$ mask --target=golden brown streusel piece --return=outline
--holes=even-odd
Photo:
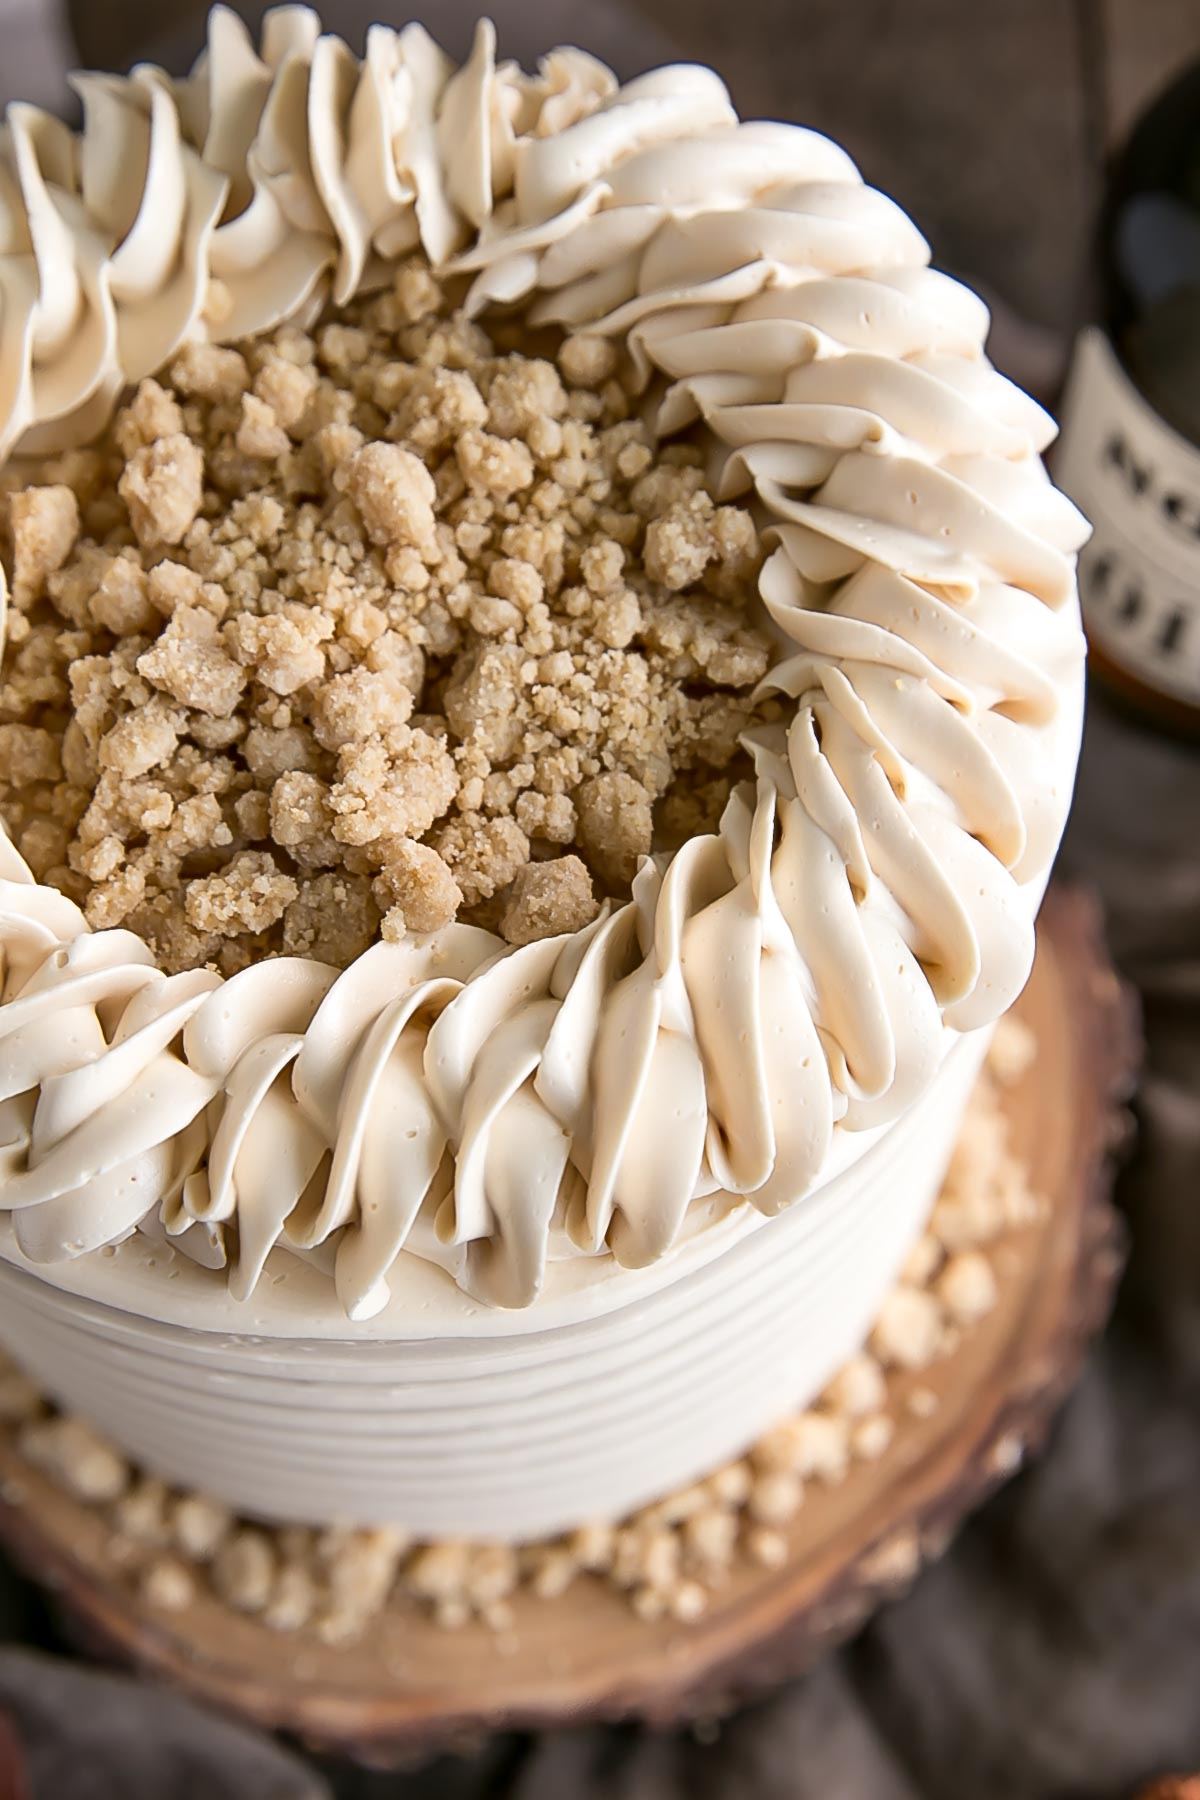
[[[521,945],[547,937],[580,930],[596,917],[599,910],[587,866],[577,856],[567,855],[550,861],[528,864],[517,873],[507,905],[500,922],[500,933],[510,944]]]
[[[563,845],[575,842],[577,831],[577,816],[574,802],[564,793],[542,793],[532,787],[517,794],[515,805],[515,817],[518,825],[529,839],[541,839],[553,844]]]
[[[425,933],[435,931],[450,923],[462,902],[463,894],[446,863],[436,850],[411,838],[403,838],[389,846],[383,870],[374,885],[375,899],[386,908],[383,934],[391,940],[407,931]]]
[[[181,431],[142,445],[130,457],[118,482],[118,491],[128,507],[133,530],[144,551],[179,544],[196,518],[203,497],[204,457],[202,447]]]
[[[169,706],[156,696],[121,717],[102,739],[99,748],[100,767],[112,770],[127,780],[132,780],[167,762],[177,748],[183,719],[178,709]]]
[[[476,812],[466,812],[435,832],[435,846],[447,864],[468,905],[489,899],[512,881],[529,858],[529,841],[514,820],[504,816],[488,819]]]
[[[103,568],[98,582],[88,601],[88,612],[92,624],[116,637],[129,637],[151,632],[158,622],[147,573],[136,559],[135,553],[130,550],[117,556]]]
[[[499,327],[503,348],[452,308],[426,266],[414,258],[383,289],[308,327],[293,323],[241,346],[188,343],[158,377],[142,381],[96,446],[46,461],[34,485],[7,497],[13,606],[0,676],[0,814],[35,871],[82,903],[93,926],[138,930],[170,970],[209,963],[227,972],[283,952],[345,963],[381,933],[433,932],[460,915],[522,942],[587,923],[603,898],[624,893],[642,855],[720,814],[746,725],[772,713],[752,699],[771,652],[753,611],[760,548],[750,512],[713,502],[696,445],[656,446],[638,412],[636,385],[618,346],[594,334],[567,338],[554,361],[524,352],[512,322]],[[215,287],[207,315],[217,329],[228,301]]]
[[[42,596],[48,576],[62,568],[75,546],[80,528],[80,513],[77,498],[70,488],[62,485],[29,488],[13,494],[9,501],[9,517],[13,543],[11,584],[13,603],[19,609],[27,610]]]
[[[338,777],[330,792],[330,804],[336,816],[332,831],[342,844],[356,846],[423,835],[450,806],[458,789],[453,760],[443,740],[420,727],[400,726],[343,747],[338,756]]]
[[[261,617],[245,611],[228,623],[223,632],[223,641],[234,659],[244,668],[253,671],[254,679],[270,693],[287,698],[320,679],[325,670],[325,659],[319,640],[325,636],[325,620],[288,616],[281,612],[271,612]]]
[[[372,441],[356,451],[345,470],[344,483],[346,491],[358,509],[371,539],[377,544],[410,546],[420,550],[433,548],[435,536],[434,502],[437,495],[433,479],[422,461],[399,445]]]
[[[234,713],[249,679],[246,670],[227,654],[219,638],[218,624],[208,609],[184,604],[176,607],[153,647],[138,659],[137,673],[185,707],[220,719]]]
[[[140,868],[130,866],[120,870],[109,879],[100,879],[88,895],[85,908],[88,923],[96,930],[112,929],[123,925],[146,896],[146,877]]]
[[[319,743],[332,753],[408,722],[413,711],[414,693],[394,668],[373,669],[368,666],[360,666],[335,676],[320,687],[313,697],[311,712],[314,733]]]
[[[601,336],[581,332],[567,338],[560,349],[558,357],[559,366],[564,377],[572,387],[586,389],[599,387],[614,375],[618,360],[617,350],[611,341]]]
[[[292,361],[284,354],[270,354],[254,376],[253,395],[271,414],[277,426],[285,432],[298,434],[303,416],[317,384],[317,373],[309,366]],[[243,395],[243,421],[245,413]]]
[[[334,866],[342,860],[342,848],[334,834],[335,816],[331,807],[328,787],[318,776],[300,771],[282,773],[272,787],[268,802],[268,831],[274,843],[289,854],[298,867],[307,870]]]
[[[186,910],[189,921],[198,929],[230,937],[242,932],[259,933],[279,921],[298,896],[298,883],[282,872],[268,852],[245,851],[237,855],[222,872],[192,881],[187,891]]]
[[[141,381],[132,399],[120,414],[113,433],[117,446],[127,458],[132,458],[137,450],[160,439],[181,435],[185,429],[184,413],[175,397],[151,377]]]
[[[580,840],[594,865],[614,883],[624,885],[632,880],[639,858],[649,853],[652,845],[653,827],[651,796],[643,785],[623,771],[611,771],[597,776],[581,785],[576,796]]]
[[[184,344],[171,367],[169,379],[173,387],[186,398],[194,398],[209,402],[230,404],[238,401],[249,385],[250,377],[245,358],[235,349],[196,341]]]
[[[290,449],[290,440],[286,431],[280,424],[272,407],[257,395],[243,394],[241,402],[241,415],[234,442],[238,451],[246,457],[273,460],[282,457]]]

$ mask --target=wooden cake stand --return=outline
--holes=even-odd
[[[0,1441],[0,1541],[34,1577],[54,1589],[67,1620],[85,1646],[162,1677],[244,1719],[294,1733],[311,1745],[381,1763],[469,1739],[489,1730],[633,1717],[660,1724],[712,1715],[801,1672],[817,1655],[852,1633],[881,1601],[910,1584],[924,1562],[942,1551],[965,1515],[1040,1445],[1109,1307],[1121,1261],[1121,1237],[1109,1200],[1111,1154],[1127,1128],[1126,1108],[1139,1046],[1135,1004],[1106,959],[1097,905],[1087,893],[1058,886],[1043,906],[1034,974],[1016,1010],[1038,1041],[1035,1064],[1002,1094],[1014,1150],[1029,1167],[1033,1191],[1048,1201],[1037,1222],[1007,1235],[996,1258],[999,1302],[949,1359],[908,1380],[934,1390],[940,1404],[925,1418],[900,1404],[895,1441],[879,1463],[855,1465],[837,1488],[811,1487],[788,1537],[789,1559],[773,1571],[739,1562],[699,1623],[645,1622],[610,1588],[584,1576],[555,1601],[517,1595],[512,1628],[501,1637],[482,1624],[446,1631],[405,1603],[388,1609],[359,1642],[334,1648],[310,1633],[282,1635],[232,1611],[205,1589],[184,1612],[166,1618],[138,1597],[110,1554],[110,1531],[99,1514],[66,1495],[19,1456],[10,1437]],[[905,1376],[889,1390],[903,1402]]]

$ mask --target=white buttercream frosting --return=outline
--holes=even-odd
[[[665,68],[624,86],[580,51],[555,51],[532,78],[497,60],[489,24],[457,70],[419,26],[372,28],[361,64],[303,8],[270,14],[258,50],[230,12],[215,10],[203,61],[183,84],[143,66],[127,77],[80,76],[84,130],[14,107],[0,144],[0,449],[40,449],[91,433],[117,393],[197,334],[232,340],[347,297],[420,244],[434,265],[471,275],[470,308],[520,307],[532,322],[620,336],[659,398],[660,430],[704,424],[721,495],[755,492],[772,526],[761,591],[784,649],[764,685],[794,703],[789,725],[755,734],[756,785],[735,793],[718,832],[642,865],[631,899],[576,936],[515,948],[466,925],[370,950],[343,973],[298,958],[268,962],[225,981],[204,971],[166,977],[131,933],[93,931],[0,840],[0,1196],[23,1256],[41,1264],[78,1256],[143,1229],[161,1231],[248,1296],[277,1243],[329,1269],[349,1317],[366,1319],[388,1304],[389,1272],[406,1251],[442,1264],[468,1293],[507,1308],[536,1300],[550,1259],[603,1255],[640,1267],[670,1251],[707,1195],[730,1195],[772,1215],[819,1182],[836,1135],[887,1124],[927,1088],[956,1034],[989,1024],[1012,1003],[1031,967],[1034,909],[1064,821],[1075,763],[1081,654],[1073,564],[1085,525],[1041,467],[1051,420],[986,362],[982,303],[927,265],[927,245],[827,139],[790,125],[738,123],[719,79],[703,68]]]

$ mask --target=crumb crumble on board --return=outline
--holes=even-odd
[[[694,445],[654,446],[616,347],[595,336],[563,340],[554,360],[500,344],[454,309],[424,264],[410,260],[384,289],[308,330],[290,324],[240,347],[187,344],[158,378],[142,381],[98,444],[7,475],[6,512],[11,599],[0,691],[0,814],[35,875],[78,900],[93,927],[137,930],[168,971],[209,964],[229,975],[268,954],[305,954],[343,967],[377,938],[435,930],[460,915],[518,944],[588,924],[604,896],[626,894],[640,854],[715,827],[772,648],[754,613],[760,544],[749,510],[713,502]]]

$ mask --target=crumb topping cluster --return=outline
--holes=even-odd
[[[459,914],[518,944],[587,924],[605,895],[626,892],[639,856],[715,826],[771,648],[752,613],[761,551],[749,512],[713,502],[694,446],[654,447],[616,348],[600,338],[568,338],[550,361],[466,321],[417,259],[380,292],[307,331],[293,325],[236,348],[189,344],[158,380],[144,380],[98,445],[44,463],[28,487],[10,472],[6,499],[11,598],[0,690],[0,813],[35,875],[77,899],[93,926],[135,929],[169,971],[211,963],[227,975],[268,954],[304,954],[344,966],[377,938],[438,929]]]

